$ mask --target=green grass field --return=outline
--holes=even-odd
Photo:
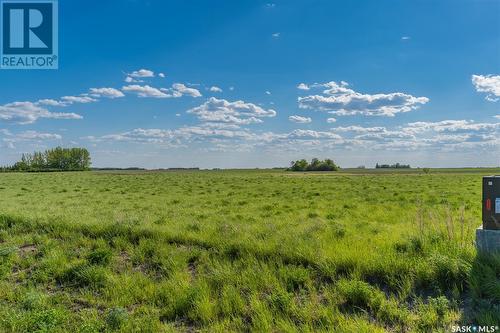
[[[392,171],[350,170],[334,173],[294,173],[279,171],[119,172],[48,173],[0,173],[0,332],[194,332],[322,332],[450,332],[453,323],[498,325],[500,316],[500,257],[478,257],[474,245],[474,231],[481,223],[481,176],[500,172],[500,169],[447,169],[424,174],[418,170]]]

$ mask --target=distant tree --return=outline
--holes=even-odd
[[[307,166],[306,171],[317,171],[321,167],[321,163],[318,158],[314,158],[310,161],[312,162]]]
[[[47,150],[43,152],[35,152],[32,154],[22,154],[21,160],[17,162],[11,167],[4,168],[4,170],[21,171],[82,171],[89,170],[91,163],[90,154],[86,148],[64,148],[58,147],[56,148]]]
[[[336,171],[340,169],[334,162],[334,161],[330,159],[325,159],[323,162],[316,158],[313,158],[309,164],[305,159],[291,162],[291,167],[287,170],[294,171]]]
[[[290,170],[293,171],[306,171],[307,168],[309,164],[308,163],[305,159],[301,159],[303,160],[293,161],[291,162],[291,166]]]
[[[423,168],[422,170],[425,174],[429,174],[431,170],[429,169],[431,168]]]
[[[398,163],[390,165],[388,164],[381,164],[377,163],[375,167],[377,169],[382,169],[387,168],[396,169],[407,168],[411,168],[411,166],[410,165],[406,165]]]

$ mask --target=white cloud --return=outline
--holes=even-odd
[[[137,94],[140,97],[163,98],[178,98],[186,95],[193,97],[202,97],[201,93],[197,89],[188,87],[181,83],[174,83],[171,88],[160,88],[160,89],[152,87],[148,85],[130,85],[122,87],[123,91]]]
[[[372,145],[372,149],[376,150],[393,151],[415,151],[419,149],[432,147],[433,146],[429,143],[418,141],[391,141],[383,143]]]
[[[299,129],[284,133],[262,132],[241,127],[249,117],[234,116],[234,112],[224,112],[223,115],[233,117],[228,121],[222,116],[201,120],[208,121],[195,126],[186,126],[175,129],[137,129],[127,132],[112,134],[97,138],[87,138],[93,141],[111,140],[116,141],[127,141],[145,144],[158,144],[162,147],[181,147],[185,148],[189,146],[206,151],[234,151],[234,149],[245,151],[260,149],[267,152],[286,151],[304,152],[319,151],[329,151],[333,149],[381,151],[412,151],[443,152],[452,151],[456,152],[475,151],[500,146],[499,132],[500,123],[493,124],[479,123],[463,120],[445,120],[438,122],[430,122],[410,123],[389,129],[385,127],[364,127],[356,125],[333,128],[329,131],[323,131]],[[204,108],[195,112],[200,118],[208,115],[199,112],[208,111]]]
[[[186,126],[171,130],[169,129],[135,129],[128,132],[107,135],[100,137],[88,137],[85,139],[95,142],[108,140],[113,141],[127,141],[145,144],[159,144],[166,147],[186,147],[192,143],[199,149],[210,151],[226,150],[230,151],[239,150],[249,151],[259,147],[266,149],[271,149],[275,148],[279,149],[296,150],[301,147],[313,147],[320,148],[322,143],[329,145],[336,145],[341,143],[342,139],[339,135],[334,133],[300,129],[287,133],[257,132],[253,132],[248,129],[243,129],[235,124],[213,123],[203,123],[196,126]],[[201,147],[201,143],[209,145]]]
[[[156,74],[152,71],[147,69],[139,69],[141,70],[134,71],[131,73],[126,73],[126,77],[124,81],[127,83],[140,83],[144,82],[143,78],[153,78]],[[159,73],[158,76],[163,78],[164,77],[165,77],[164,73]]]
[[[500,123],[477,123],[471,120],[443,120],[445,121],[433,122],[418,122],[408,123],[405,131],[412,133],[420,133],[428,131],[443,132],[454,132],[475,131],[479,131],[500,130]]]
[[[82,119],[83,117],[77,114],[73,113],[63,113],[51,112],[35,103],[29,102],[14,102],[0,106],[0,120],[16,122],[22,124],[30,124],[36,122],[39,118],[60,119]]]
[[[288,117],[288,118],[291,122],[300,123],[311,123],[312,121],[313,120],[309,117],[304,117],[296,115],[293,115]]]
[[[158,75],[160,78],[164,78],[167,76],[163,73],[159,73]]]
[[[147,98],[145,97],[158,98],[165,98],[172,97],[167,94],[163,92],[156,88],[152,87],[148,85],[140,86],[142,85],[129,85],[127,86],[121,87],[123,91],[137,94],[140,97]]]
[[[277,33],[273,33],[272,36],[274,38],[279,38],[281,34],[280,32],[275,32]]]
[[[42,99],[35,103],[40,105],[55,106],[67,106],[67,104],[60,101],[59,101],[52,99]]]
[[[14,137],[17,139],[24,140],[55,140],[62,139],[61,135],[57,134],[47,133],[43,133],[31,130],[30,131],[26,131],[18,134]]]
[[[145,78],[154,77],[154,72],[150,70],[145,69],[141,69],[128,74],[129,77],[136,78]]]
[[[97,142],[105,140],[118,141],[129,141],[143,143],[161,143],[178,146],[182,146],[185,142],[196,141],[200,138],[210,138],[214,139],[218,138],[241,139],[252,140],[253,134],[247,130],[240,129],[239,127],[234,125],[214,124],[201,124],[197,126],[185,126],[173,130],[167,129],[145,129],[139,128],[126,132],[106,135],[98,138],[94,137],[89,137],[83,138],[92,141]]]
[[[265,91],[266,96],[267,95],[271,95],[271,92],[269,91]]]
[[[34,144],[39,143],[43,141],[58,140],[62,139],[61,135],[57,134],[39,132],[31,130],[15,134],[8,131],[4,131],[0,130],[0,134],[3,134],[5,137],[0,140],[6,144],[4,146],[10,149],[16,149],[16,144],[21,142],[26,143],[30,143]]]
[[[90,96],[87,94],[82,94],[78,96],[64,96],[59,99],[61,100],[47,99],[41,99],[33,104],[40,105],[50,106],[65,107],[77,103],[83,104],[97,102],[97,98],[105,95],[103,94],[92,93]],[[112,88],[101,88],[104,89],[114,89]]]
[[[481,149],[495,146],[499,141],[500,123],[479,123],[469,120],[444,120],[436,122],[418,122],[410,123],[391,129],[384,127],[369,127],[353,126],[332,128],[332,132],[341,132],[346,133],[345,142],[349,142],[355,146],[360,146],[366,149],[377,150],[403,150],[412,151],[424,149],[432,151],[464,151],[468,149]]]
[[[489,93],[485,98],[489,101],[495,102],[500,100],[500,75],[493,75],[472,75],[472,82],[477,92]]]
[[[349,88],[346,82],[337,83],[332,81],[324,84],[315,85],[312,87],[324,87],[323,95],[311,95],[298,98],[299,108],[327,111],[337,115],[354,115],[358,114],[372,116],[393,116],[398,113],[411,111],[417,109],[419,106],[427,103],[429,99],[425,97],[417,97],[399,92],[387,94],[361,94]]]
[[[266,117],[273,117],[276,115],[276,111],[269,109],[267,110],[254,104],[245,102],[240,100],[238,101],[232,102],[222,99],[211,97],[208,101],[201,105],[187,111],[188,113],[195,114],[200,121],[219,122],[241,124],[247,124],[260,123],[263,121],[258,118]]]
[[[296,87],[300,90],[310,90],[310,88],[307,84],[303,83],[301,83]]]
[[[364,127],[356,125],[351,125],[353,126],[331,128],[333,131],[340,132],[348,132],[365,133],[382,132],[386,130],[386,128],[384,127]]]
[[[299,129],[291,132],[286,136],[289,138],[300,138],[319,139],[323,138],[330,139],[342,139],[342,137],[335,133],[331,132],[308,130]]]
[[[186,95],[193,97],[201,97],[202,95],[199,90],[198,90],[194,88],[190,88],[185,85],[181,83],[174,83],[172,86],[173,92],[174,90],[174,96],[176,92],[181,94],[181,96]]]
[[[121,91],[114,88],[91,88],[90,91],[93,97],[102,97],[111,98],[111,99],[123,97],[125,96]]]
[[[97,102],[97,99],[87,96],[64,96],[60,98],[66,104],[80,103],[84,104],[88,103]]]
[[[223,92],[224,91],[220,88],[216,86],[213,86],[209,88],[209,91],[219,93]]]
[[[402,35],[401,40],[407,41],[405,40],[409,40],[412,38],[409,36],[403,36]]]
[[[338,120],[336,118],[327,118],[327,123],[334,123]]]
[[[366,140],[373,140],[378,141],[376,140],[395,139],[415,139],[415,136],[413,134],[402,131],[393,131],[383,130],[385,131],[361,134],[354,137],[355,139]]]

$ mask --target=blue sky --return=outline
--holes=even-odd
[[[81,1],[59,0],[59,70],[0,70],[0,164],[13,163],[22,153],[57,146],[82,146],[90,149],[95,166],[188,167],[262,167],[283,166],[298,158],[332,158],[344,167],[400,162],[418,166],[498,166],[500,153],[500,4],[497,0],[409,1],[164,1]]]

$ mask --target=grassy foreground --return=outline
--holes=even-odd
[[[500,172],[500,170],[447,170],[441,173],[348,171],[331,174],[308,174],[277,171],[149,172],[106,172],[27,174],[0,174],[0,332],[7,332],[159,332],[195,331],[316,332],[450,332],[452,323],[498,325],[500,316],[500,256],[478,258],[473,244],[475,228],[480,225],[481,176]]]

